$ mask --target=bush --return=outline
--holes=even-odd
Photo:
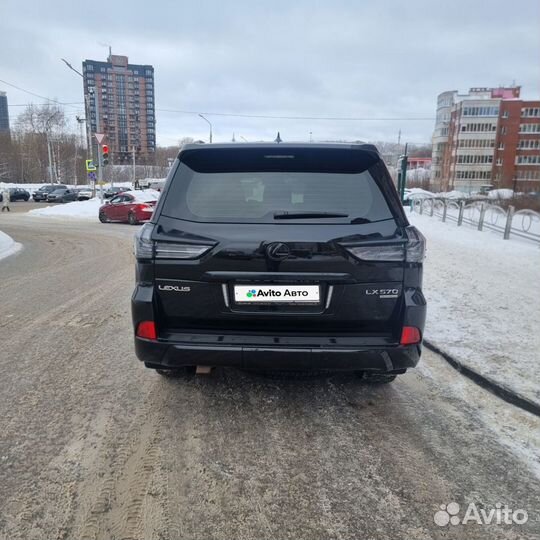
[[[533,210],[540,213],[540,196],[533,196],[526,194],[528,195],[517,195],[509,199],[495,199],[490,202],[499,206],[506,210],[510,206],[514,206],[516,211],[526,209]]]

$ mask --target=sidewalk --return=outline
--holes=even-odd
[[[425,333],[426,339],[461,363],[480,373],[485,377],[540,405],[540,247],[533,243],[500,239],[500,235],[486,231],[479,232],[471,228],[458,227],[453,223],[442,223],[438,218],[406,212],[412,224],[418,227],[427,238],[427,252],[424,275],[424,290],[428,304],[428,316]]]

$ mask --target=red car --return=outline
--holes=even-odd
[[[99,218],[102,223],[113,222],[124,222],[133,225],[143,222],[148,221],[151,217],[157,202],[158,196],[153,192],[144,191],[136,192],[127,191],[117,195],[100,207],[99,212]]]

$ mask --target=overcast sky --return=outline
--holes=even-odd
[[[523,98],[540,99],[540,0],[455,0],[451,2],[428,0],[349,0],[242,1],[230,0],[88,2],[48,1],[3,0],[0,10],[0,79],[30,91],[68,103],[82,102],[82,81],[59,60],[63,56],[80,69],[83,59],[106,60],[110,43],[113,53],[127,55],[132,63],[154,65],[155,73],[158,145],[175,144],[182,137],[208,138],[208,126],[196,115],[164,110],[205,112],[214,125],[214,141],[229,141],[234,133],[249,140],[273,139],[279,129],[284,140],[313,140],[348,139],[396,141],[401,128],[402,140],[419,143],[430,141],[437,94],[445,90],[466,91],[469,87],[520,84]],[[12,121],[21,108],[16,105],[42,101],[0,82],[0,89],[8,93]],[[275,116],[353,117],[359,120],[250,119],[212,114],[221,113]],[[72,119],[83,112],[81,104],[65,108]]]

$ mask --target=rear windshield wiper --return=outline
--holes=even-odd
[[[348,217],[348,214],[331,212],[307,212],[278,212],[273,215],[274,219],[305,219],[328,218],[344,218]]]

